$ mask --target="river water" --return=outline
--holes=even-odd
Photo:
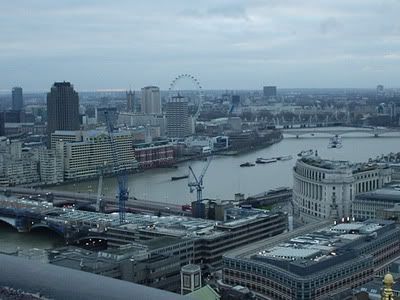
[[[246,197],[280,186],[292,186],[292,169],[296,161],[297,155],[300,151],[310,149],[318,150],[318,154],[323,158],[330,159],[349,160],[355,162],[362,162],[382,154],[400,151],[400,134],[393,134],[383,137],[375,138],[366,133],[346,134],[342,141],[343,148],[337,149],[328,149],[329,136],[320,135],[314,136],[309,135],[298,138],[285,138],[280,142],[267,148],[235,156],[215,156],[212,161],[204,178],[204,185],[203,198],[222,199],[233,199],[235,193],[244,193]],[[178,176],[188,174],[188,168],[190,164],[197,174],[201,172],[206,162],[202,161],[193,161],[180,164],[178,169],[155,169],[128,176],[128,184],[130,191],[130,195],[134,195],[138,198],[159,201],[167,203],[184,204],[195,200],[196,194],[191,194],[187,185],[189,179],[184,179],[176,181],[171,181],[171,176]],[[51,248],[59,241],[48,235],[42,233],[32,236],[28,234],[19,234],[0,222],[0,251],[10,251],[15,250],[17,246],[24,248],[34,247],[41,248]],[[54,189],[76,191],[79,198],[79,192],[97,193],[97,180],[59,186]],[[246,161],[253,162],[259,157],[267,158],[292,154],[293,160],[258,165],[245,168],[238,166]],[[117,188],[116,178],[105,178],[103,182],[103,193],[109,195],[115,195]]]

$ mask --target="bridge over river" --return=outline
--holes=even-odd
[[[334,135],[345,137],[344,135],[352,133],[358,133],[367,134],[374,137],[385,136],[385,134],[400,133],[400,128],[373,127],[309,127],[303,128],[297,127],[295,128],[287,128],[281,129],[282,133],[288,136],[299,138],[306,135],[328,134],[334,136]],[[365,137],[365,135],[362,136]]]

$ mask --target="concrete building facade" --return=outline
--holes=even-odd
[[[293,170],[294,181],[293,186],[293,193],[294,213],[298,216],[305,222],[330,218],[337,219],[348,218],[352,217],[352,205],[355,195],[380,188],[391,181],[391,171],[390,167],[367,164],[351,164],[345,161],[335,161],[325,160],[318,157],[306,157],[298,160]]]
[[[378,217],[380,211],[394,208],[396,204],[400,204],[400,191],[397,185],[393,186],[388,186],[384,188],[369,192],[363,193],[356,195],[353,204],[352,215],[356,220],[360,220],[373,219]]]
[[[40,180],[38,167],[39,161],[37,149],[27,147],[23,147],[23,143],[19,141],[10,141],[3,137],[0,141],[0,185],[5,186],[11,186],[37,182]]]
[[[141,112],[145,114],[161,114],[161,99],[160,90],[158,87],[154,86],[149,86],[142,88],[141,93],[142,91],[141,100]]]
[[[63,150],[64,145],[63,142],[59,142],[51,149],[44,148],[40,149],[39,158],[40,156],[40,176],[41,182],[47,184],[51,184],[60,183],[64,181],[64,148]]]
[[[167,131],[166,133],[168,137],[175,138],[183,138],[190,135],[190,129],[188,107],[188,101],[184,97],[180,96],[175,96],[170,99],[166,106],[166,113]]]
[[[400,228],[392,221],[377,220],[370,221],[329,225],[325,222],[313,224],[313,228],[301,228],[286,235],[279,236],[273,241],[265,240],[225,254],[223,258],[223,283],[231,286],[240,285],[248,288],[256,294],[257,299],[282,300],[290,300],[294,299],[309,300],[329,299],[340,293],[359,287],[373,279],[375,275],[382,275],[389,269],[390,263],[399,257],[400,241]]]
[[[114,167],[111,144],[109,136],[107,132],[99,130],[82,131],[82,141],[76,142],[64,142],[64,176],[65,180],[73,180],[96,177],[102,172],[108,174],[119,172],[123,170],[130,172],[134,170],[138,167],[133,147],[134,139],[134,135],[128,131],[123,131],[114,133],[114,139],[117,153],[115,154],[118,160],[118,165]]]

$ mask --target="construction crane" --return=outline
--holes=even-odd
[[[120,165],[118,161],[117,156],[116,144],[114,139],[113,130],[113,126],[108,114],[108,111],[104,111],[110,141],[111,151],[113,163],[113,169],[117,172],[118,190],[119,217],[120,224],[125,224],[125,215],[126,211],[125,206],[127,201],[129,197],[129,192],[127,186],[125,170],[120,171]]]
[[[101,197],[103,182],[103,172],[104,171],[100,170],[99,177],[97,193],[96,204],[96,211],[99,212],[100,212],[101,206]]]
[[[197,193],[196,210],[197,214],[199,214],[200,202],[201,204],[202,198],[202,191],[204,188],[203,183],[203,179],[208,168],[211,162],[213,157],[211,156],[210,156],[207,161],[199,177],[197,177],[193,170],[191,166],[189,166],[189,169],[192,175],[193,175],[194,181],[188,183],[188,184],[191,194],[195,189]],[[204,216],[198,215],[199,217],[203,217]]]
[[[99,212],[102,210],[101,203],[102,199],[101,198],[103,186],[103,182],[104,170],[106,166],[106,163],[103,164],[103,165],[98,168],[99,178],[97,190],[96,207],[96,211]]]

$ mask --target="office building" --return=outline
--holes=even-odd
[[[126,131],[115,132],[114,135],[116,150],[115,156],[117,157],[118,162],[117,166],[114,166],[111,143],[108,132],[100,130],[89,130],[91,131],[74,132],[70,132],[70,136],[73,141],[76,138],[81,140],[69,142],[64,140],[63,144],[64,154],[64,180],[73,180],[97,177],[101,171],[106,174],[110,174],[122,171],[131,172],[135,170],[138,166],[133,148],[134,136],[132,132]],[[56,131],[54,135],[58,138],[62,135],[61,132]],[[52,142],[54,145],[55,139]],[[63,136],[65,140],[66,135]]]
[[[55,146],[50,149],[45,148],[41,149],[39,154],[40,164],[40,179],[42,183],[47,184],[53,184],[60,183],[64,181],[64,156],[63,158],[64,152],[64,144],[61,142],[55,144]]]
[[[148,86],[141,89],[141,112],[144,114],[161,114],[161,101],[160,90],[158,87],[154,86]]]
[[[163,141],[158,141],[147,143],[134,144],[135,156],[139,164],[139,168],[145,169],[169,166],[175,164],[174,147],[170,142],[166,140],[161,140]]]
[[[48,134],[48,146],[51,147],[51,134],[57,130],[79,130],[80,126],[79,107],[79,98],[78,94],[74,89],[72,84],[68,82],[55,82],[50,91],[47,95],[47,106],[48,126],[47,130]]]
[[[181,251],[175,247],[166,247],[164,251],[160,254],[179,257],[182,265],[190,263],[200,264],[202,269],[211,272],[220,269],[222,265],[222,255],[227,251],[265,238],[274,236],[287,231],[288,221],[287,214],[281,213],[274,214],[255,209],[227,208],[225,212],[225,221],[217,222],[213,220],[197,219],[187,217],[167,216],[160,218],[156,216],[138,216],[137,222],[133,221],[131,216],[131,224],[109,227],[105,234],[109,247],[117,247],[131,243],[142,243],[143,240],[154,239],[158,239],[161,237],[174,237],[182,241],[195,243],[192,251]],[[184,244],[183,248],[189,247]]]
[[[40,181],[38,169],[39,159],[37,149],[27,147],[23,147],[23,143],[19,141],[11,141],[3,137],[0,141],[0,185],[5,186],[10,186],[38,182]]]
[[[135,92],[131,90],[130,90],[126,92],[127,103],[127,107],[126,112],[131,113],[136,112],[135,94]]]
[[[377,218],[378,211],[384,211],[382,210],[394,208],[396,204],[400,204],[400,190],[396,187],[387,186],[387,187],[373,191],[359,194],[355,196],[355,198],[352,204],[352,216],[357,220],[361,220],[372,219]]]
[[[60,142],[68,143],[69,142],[78,142],[83,141],[83,133],[80,131],[69,131],[63,130],[65,131],[59,131],[57,130],[51,134],[51,148],[54,149],[57,143]]]
[[[159,127],[160,129],[160,134],[161,136],[165,136],[166,128],[166,120],[165,116],[161,115],[147,115],[140,113],[141,114],[135,113],[123,113],[123,112],[118,114],[118,124],[126,124],[127,126],[134,127],[145,127],[150,125],[152,127]]]
[[[49,259],[51,264],[84,271],[140,284],[160,289],[179,292],[180,286],[180,275],[181,261],[176,259],[176,256],[160,254],[164,252],[163,247],[174,247],[177,252],[183,255],[184,251],[189,250],[188,254],[192,252],[193,243],[183,243],[173,238],[165,238],[155,241],[145,241],[141,244],[135,243],[118,248],[103,250],[99,252],[93,252],[88,250],[82,251],[81,249],[73,247],[65,247],[53,251]]]
[[[397,203],[391,208],[379,209],[376,213],[377,218],[382,219],[388,220],[392,220],[398,223],[400,223],[400,204],[398,203]]]
[[[263,95],[265,99],[276,98],[277,94],[277,87],[275,86],[264,86],[263,89]]]
[[[294,231],[266,240],[247,245],[242,248],[229,252],[223,256],[223,283],[231,286],[240,285],[248,288],[256,294],[257,299],[286,300],[298,299],[309,300],[316,300],[329,299],[350,289],[359,287],[373,279],[375,275],[383,275],[389,268],[390,263],[400,255],[398,250],[400,246],[400,229],[393,221],[373,220],[361,222],[330,224],[326,221],[315,224],[309,224]]]
[[[167,131],[166,133],[168,137],[175,138],[183,138],[190,135],[189,119],[188,106],[188,101],[182,96],[173,96],[169,101],[166,106],[166,113]]]
[[[21,110],[9,110],[4,112],[5,116],[5,123],[24,123],[25,121],[25,112]]]
[[[293,194],[294,212],[303,222],[307,222],[330,218],[337,219],[352,217],[352,205],[355,195],[366,192],[375,190],[380,188],[391,181],[391,170],[388,166],[383,166],[367,164],[352,164],[346,161],[335,161],[322,159],[317,157],[305,157],[298,160],[293,170],[294,181],[293,184]]]
[[[23,95],[23,91],[21,87],[14,87],[12,90],[12,110],[18,111],[22,111],[24,108]]]

